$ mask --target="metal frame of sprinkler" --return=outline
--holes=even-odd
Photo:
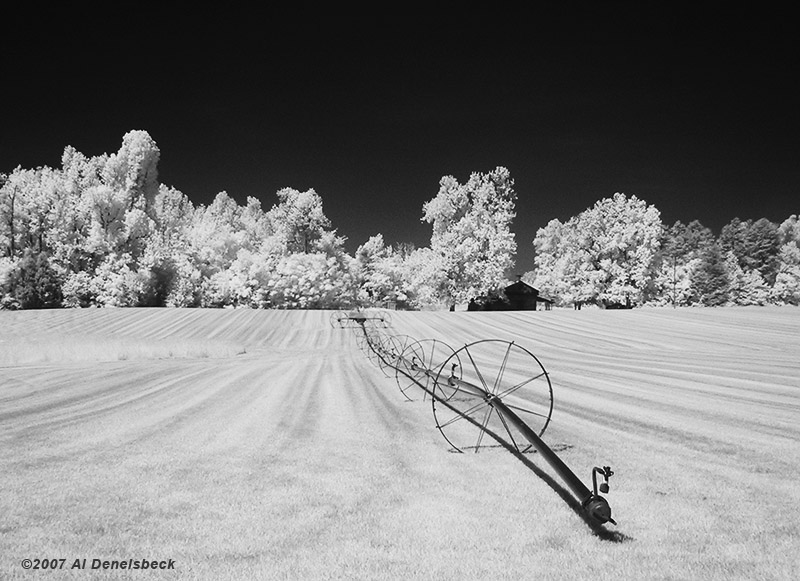
[[[512,341],[493,339],[475,341],[456,350],[443,341],[432,339],[416,340],[406,335],[391,335],[383,331],[391,326],[391,314],[387,311],[334,311],[329,320],[333,327],[354,329],[359,347],[389,378],[393,374],[401,393],[411,401],[412,386],[422,390],[422,399],[430,399],[436,427],[456,452],[478,452],[482,449],[501,447],[520,454],[535,450],[547,461],[573,493],[591,519],[600,524],[617,523],[612,519],[610,505],[602,495],[609,492],[608,479],[614,474],[609,466],[594,467],[592,471],[593,489],[589,489],[541,438],[551,419],[553,407],[553,394],[549,376],[541,362],[528,350]],[[597,475],[604,478],[598,489]]]

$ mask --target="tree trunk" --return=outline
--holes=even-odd
[[[14,258],[15,250],[15,240],[14,217],[14,209],[16,193],[16,186],[14,186],[10,201],[10,213],[9,217],[10,235],[10,257]]]

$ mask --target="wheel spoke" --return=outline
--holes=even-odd
[[[480,403],[465,411],[461,411],[454,408],[448,405],[455,413],[455,416],[443,424],[442,424],[437,427],[446,427],[454,423],[459,420],[469,418],[472,414],[480,409],[484,406],[488,405],[486,401],[481,401]]]
[[[507,423],[507,422],[502,413],[498,412],[498,416],[500,419],[510,439],[512,444],[517,451],[519,451],[519,446],[517,445],[515,440]]]
[[[501,399],[518,390],[522,387],[546,375],[546,371],[539,374],[521,382],[498,394],[495,395]]]
[[[514,344],[513,342],[509,343],[509,344],[505,354],[492,390],[492,393],[496,395],[498,387],[499,386],[505,371],[505,370],[511,350],[511,349]]]
[[[539,417],[547,419],[550,417],[548,415],[544,414],[531,410],[518,406],[510,404],[506,402],[503,402],[505,406],[513,410],[515,410],[530,414]]]
[[[467,347],[463,347],[468,356],[477,375],[483,387],[484,391],[488,392],[488,388],[486,383],[472,356]]]
[[[489,408],[481,425],[481,429],[479,430],[478,437],[476,444],[475,450],[476,454],[480,447],[483,436],[485,433],[488,422],[491,416],[494,411],[493,407],[489,406]]]

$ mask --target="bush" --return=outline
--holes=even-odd
[[[82,271],[74,273],[70,273],[66,278],[62,287],[63,297],[63,306],[71,308],[79,308],[93,306],[95,294],[92,290],[92,278],[89,273]]]
[[[56,270],[52,268],[48,255],[44,252],[36,253],[27,248],[22,258],[11,273],[7,284],[10,288],[10,295],[19,307],[23,309],[31,309],[52,308],[61,306],[62,298],[61,280]]]
[[[16,309],[20,307],[15,297],[11,293],[11,284],[12,276],[15,271],[18,263],[12,258],[2,257],[0,260],[0,309]]]
[[[119,255],[111,254],[97,268],[94,274],[90,274],[84,271],[70,274],[66,279],[63,286],[64,306],[71,307],[105,306],[116,307],[140,306],[145,303],[149,295],[152,273],[148,270],[139,271],[129,265],[130,257],[125,254]]]

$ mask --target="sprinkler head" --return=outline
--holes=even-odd
[[[599,487],[599,491],[603,493],[609,493],[609,487],[608,480],[613,474],[613,472],[609,466],[604,466],[603,468],[595,467],[592,472],[592,478],[594,491],[594,495],[597,496],[598,494],[597,473],[603,476],[604,480]]]

